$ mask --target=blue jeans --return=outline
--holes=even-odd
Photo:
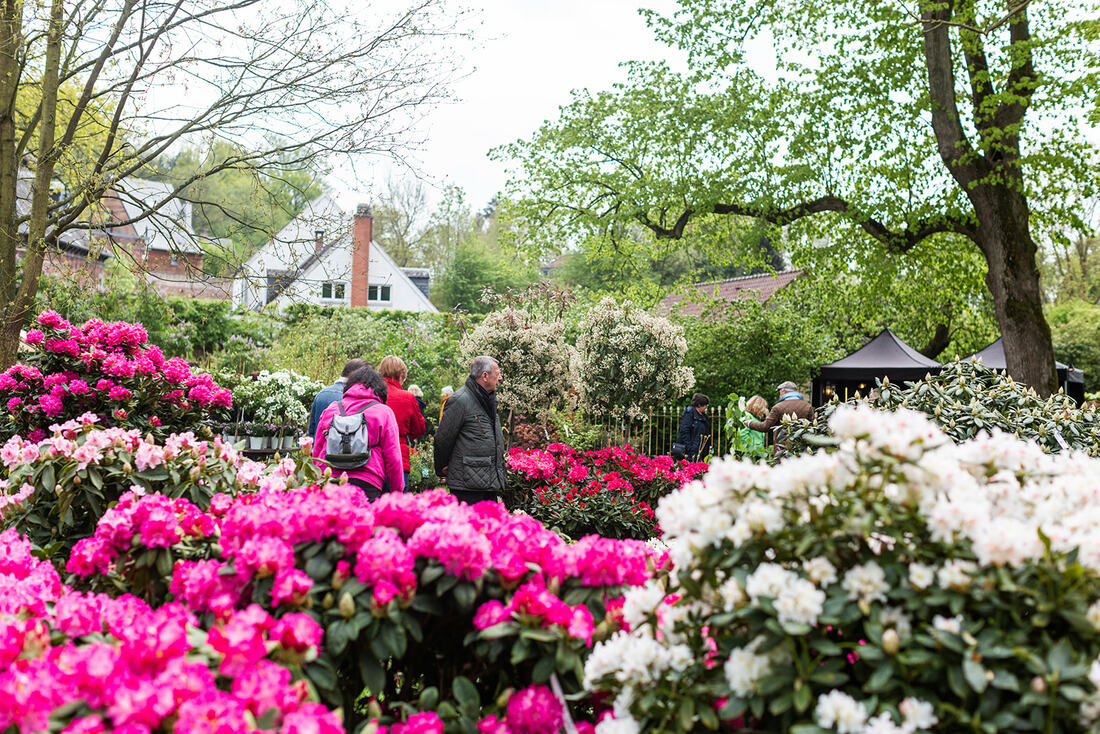
[[[409,486],[410,472],[403,472],[404,482],[404,486],[406,490],[407,490]]]

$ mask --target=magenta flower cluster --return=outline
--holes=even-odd
[[[548,688],[542,685],[531,685],[512,694],[508,699],[504,716],[491,715],[478,722],[477,729],[480,734],[557,734],[562,728],[565,710],[563,702]],[[444,734],[444,723],[436,713],[428,711],[412,715],[407,721],[395,723],[390,726],[377,726],[374,734]],[[593,734],[596,728],[589,722],[579,721],[574,723],[574,728],[578,734]]]
[[[202,512],[186,501],[128,494],[102,518],[94,536],[76,544],[67,569],[81,577],[106,570],[121,554],[132,549],[164,547],[173,537],[217,537],[220,559],[176,562],[170,590],[193,611],[223,613],[243,604],[242,592],[255,579],[273,576],[272,605],[293,607],[303,603],[313,581],[295,565],[294,545],[338,539],[348,551],[338,571],[372,589],[374,604],[382,608],[392,603],[407,603],[415,593],[419,579],[414,569],[418,558],[438,562],[447,572],[466,580],[478,580],[492,570],[504,581],[518,586],[509,606],[566,629],[571,636],[591,642],[592,618],[586,607],[570,608],[546,589],[548,584],[573,579],[588,587],[641,585],[649,578],[654,561],[651,550],[643,542],[588,538],[571,545],[530,517],[509,514],[500,502],[465,505],[443,490],[420,494],[392,493],[370,504],[356,486],[332,484],[284,491],[264,489],[232,499],[225,495],[214,495],[209,512]],[[536,564],[541,571],[533,575],[528,564]]]
[[[14,435],[0,447],[0,458],[9,478],[0,482],[0,516],[6,517],[27,508],[36,491],[48,493],[52,503],[54,487],[35,487],[45,466],[52,465],[56,477],[71,476],[91,468],[119,468],[125,481],[115,498],[128,488],[135,497],[163,487],[159,482],[140,476],[141,472],[161,468],[187,476],[195,471],[194,481],[212,490],[215,483],[230,477],[234,486],[277,492],[300,483],[298,463],[288,457],[277,463],[265,464],[247,459],[231,445],[222,443],[219,436],[212,441],[200,440],[191,432],[172,434],[162,443],[150,440],[136,428],[100,427],[98,415],[86,413],[77,418],[50,426],[51,436],[38,442]],[[105,534],[125,505],[108,512],[101,522],[101,532]],[[150,547],[165,547],[172,544],[167,537],[157,540],[149,532]],[[102,568],[108,562],[101,556],[95,561],[94,568]],[[150,501],[167,501],[164,496]]]
[[[163,426],[166,416],[171,416],[165,429],[184,428],[197,422],[206,413],[231,408],[231,393],[215,384],[209,374],[194,374],[186,361],[176,358],[166,359],[157,345],[149,345],[146,331],[141,325],[122,322],[106,323],[96,318],[76,327],[51,310],[37,316],[38,327],[27,332],[26,342],[34,352],[25,364],[17,364],[0,374],[0,403],[19,432],[33,439],[42,438],[48,424],[90,411],[96,413],[103,421],[124,426],[137,425],[147,430]]]
[[[113,599],[103,595],[77,593],[63,586],[53,566],[32,556],[30,543],[10,529],[0,534],[0,731],[13,727],[23,734],[60,729],[67,734],[147,734],[158,729],[179,734],[258,732],[260,718],[281,734],[342,734],[340,718],[319,704],[308,702],[305,681],[294,679],[293,670],[316,655],[322,631],[307,614],[288,614],[277,620],[257,605],[225,613],[207,633],[197,627],[195,615],[177,602],[154,609],[132,595]]]

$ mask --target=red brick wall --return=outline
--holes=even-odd
[[[360,203],[357,207],[353,225],[352,244],[352,267],[350,297],[350,307],[368,307],[368,282],[370,250],[370,245],[372,238],[372,218],[369,206]]]

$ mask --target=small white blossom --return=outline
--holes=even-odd
[[[867,712],[864,706],[849,695],[837,690],[819,696],[815,711],[815,720],[820,727],[827,729],[836,728],[838,734],[859,734],[867,719]]]
[[[744,648],[734,649],[724,666],[724,672],[731,690],[736,696],[746,697],[754,694],[756,682],[770,671],[770,662],[767,657],[755,654],[755,650],[760,641],[759,639]]]
[[[1100,632],[1100,600],[1092,604],[1088,609],[1086,615],[1089,622],[1096,631]]]
[[[723,608],[725,612],[730,612],[747,602],[748,598],[736,578],[731,576],[718,588],[718,593],[723,603]]]
[[[935,615],[933,619],[933,625],[935,629],[957,635],[961,635],[962,629],[963,617],[959,615],[949,618],[939,615]]]
[[[846,572],[841,586],[848,592],[849,599],[858,599],[866,602],[879,601],[886,602],[886,593],[889,589],[883,569],[875,561],[869,561]]]
[[[631,718],[627,717],[614,717],[608,716],[603,719],[596,725],[595,730],[596,734],[638,734],[641,730],[638,722]]]
[[[888,713],[884,712],[879,715],[870,719],[859,734],[910,734],[909,730],[903,727],[898,726],[892,719]]]
[[[912,587],[918,590],[925,590],[932,584],[935,578],[934,570],[929,566],[914,562],[909,565],[909,582]]]
[[[824,587],[836,582],[838,579],[837,569],[826,557],[820,556],[815,558],[803,561],[803,568],[810,580],[820,587]]]
[[[797,579],[781,590],[774,604],[778,617],[778,621],[782,624],[786,623],[803,624],[812,626],[816,624],[818,618],[823,611],[826,595],[811,582],[804,579]]]
[[[900,702],[898,708],[904,719],[903,724],[909,732],[932,729],[939,721],[934,712],[934,707],[932,703],[911,697],[907,697]]]
[[[942,587],[961,592],[967,591],[972,584],[973,580],[971,574],[978,569],[973,562],[955,559],[947,562],[937,573],[938,584]]]
[[[776,598],[786,586],[794,581],[797,577],[794,573],[775,563],[762,563],[757,568],[746,580],[745,590],[751,598],[756,599],[762,597]]]

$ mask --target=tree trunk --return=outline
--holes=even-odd
[[[988,265],[986,283],[992,295],[996,316],[1002,335],[1008,373],[1014,378],[1031,386],[1041,395],[1046,396],[1058,390],[1057,374],[1055,369],[1051,332],[1043,314],[1036,245],[1030,234],[1028,205],[1024,195],[1007,187],[980,185],[968,192],[979,222],[974,238],[983,253]]]

